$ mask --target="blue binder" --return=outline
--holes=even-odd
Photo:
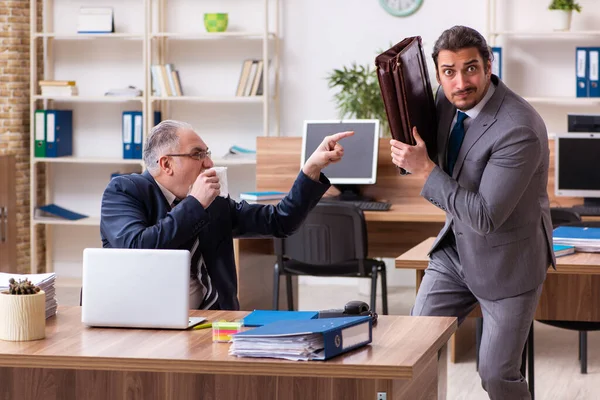
[[[133,157],[131,158],[138,159],[142,159],[142,147],[143,125],[143,113],[140,111],[132,112],[133,118]]]
[[[299,337],[314,334],[323,334],[324,348],[313,360],[326,360],[372,342],[372,320],[370,316],[358,316],[356,317],[349,317],[314,319],[295,321],[280,321],[276,322],[233,335],[235,342],[235,338],[252,338],[268,340],[274,345],[273,350],[277,351],[277,339],[287,340],[291,337]],[[351,330],[351,334],[343,335],[347,332]]]
[[[41,211],[41,216],[49,216],[47,215],[58,217],[69,220],[77,220],[89,217],[86,215],[80,214],[64,208],[52,203],[53,204],[48,204],[37,208]]]
[[[588,80],[589,68],[587,67],[588,63],[588,52],[587,48],[583,47],[577,47],[576,50],[576,97],[588,97]]]
[[[73,123],[72,110],[46,110],[46,157],[53,157],[72,156],[72,133]]]
[[[587,49],[588,51],[587,59],[588,61],[588,97],[600,97],[599,63],[600,47],[592,47]]]
[[[244,326],[255,327],[266,325],[278,321],[289,321],[315,319],[318,318],[318,311],[291,311],[269,310],[255,310],[244,318]]]
[[[502,48],[500,47],[492,47],[492,52],[494,60],[493,59],[492,68],[492,73],[496,75],[500,79],[502,79]]]
[[[133,159],[133,112],[129,111],[124,111],[122,115],[122,129],[123,151],[123,159]]]
[[[123,150],[123,159],[142,159],[143,155],[143,135],[144,117],[142,111],[124,111],[122,115],[122,128]],[[161,111],[154,111],[153,117],[154,116],[153,122],[156,126],[161,120]]]

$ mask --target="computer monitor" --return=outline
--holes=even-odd
[[[600,133],[568,133],[557,135],[555,141],[555,187],[557,196],[567,196],[584,197],[584,206],[600,206]]]
[[[321,171],[329,178],[327,179],[341,191],[340,200],[353,200],[366,201],[370,200],[360,194],[360,185],[376,183],[379,142],[379,120],[371,119],[355,120],[309,120],[304,122],[302,146],[302,166],[326,136],[343,131],[354,131],[354,135],[343,139],[340,143],[344,149],[344,155],[341,161],[329,165]]]

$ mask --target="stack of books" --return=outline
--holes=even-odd
[[[240,193],[240,199],[245,200],[249,202],[254,202],[270,200],[279,200],[284,198],[288,193],[277,191],[257,191],[255,192],[244,192]]]
[[[40,287],[45,293],[46,312],[45,313],[46,319],[56,314],[57,306],[57,301],[55,295],[55,273],[35,274],[22,274],[0,273],[0,292],[8,290],[10,277],[17,280],[29,279],[33,284]]]
[[[173,64],[160,65],[156,64],[151,66],[152,88],[152,92],[154,96],[161,97],[184,96],[181,84],[179,72],[175,68]]]
[[[575,253],[575,248],[574,246],[562,245],[555,244],[553,245],[553,249],[555,256],[555,257],[559,257]]]
[[[41,95],[46,96],[54,97],[61,96],[74,96],[78,95],[78,89],[75,81],[57,80],[41,80],[38,82],[41,90]]]
[[[280,320],[257,328],[234,334],[228,354],[240,357],[256,357],[277,358],[298,361],[326,360],[372,342],[372,320],[370,316],[355,316],[351,317],[294,320]]]
[[[256,60],[248,59],[244,61],[240,75],[236,92],[236,96],[261,96],[263,93],[263,60]]]

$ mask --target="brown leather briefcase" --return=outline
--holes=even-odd
[[[431,159],[435,161],[437,152],[437,121],[435,104],[429,78],[421,37],[417,36],[407,38],[376,57],[375,62],[377,68],[378,80],[391,132],[393,138],[404,143],[415,145],[411,127],[416,126],[419,133],[425,142]]]

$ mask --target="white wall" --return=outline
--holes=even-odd
[[[419,35],[423,37],[426,53],[430,55],[434,42],[443,30],[455,24],[468,25],[486,34],[486,0],[424,0],[424,4],[414,15],[407,18],[397,18],[386,13],[376,0],[281,0],[281,134],[287,136],[300,136],[303,119],[336,119],[338,115],[333,99],[334,91],[327,87],[326,76],[331,71],[354,62],[372,65],[379,49],[384,49],[408,36]],[[582,37],[558,40],[527,38],[502,38],[499,42],[504,48],[504,80],[515,91],[526,96],[574,96],[574,50],[576,46],[599,45],[600,38]],[[110,48],[102,40],[85,43],[69,42],[58,44],[54,51],[64,59],[55,65],[58,79],[77,79],[82,94],[97,94],[109,88],[130,84],[141,85],[139,74],[141,52],[140,43],[122,43]],[[184,91],[193,94],[216,94],[228,92],[236,85],[242,58],[260,54],[260,45],[221,41],[198,43],[183,41],[172,44],[169,61],[181,69]],[[234,142],[252,147],[255,137],[261,133],[261,119],[252,113],[260,113],[260,105],[213,106],[193,104],[182,104],[172,108],[172,117],[188,120],[198,129],[218,156]],[[202,31],[202,12],[230,12],[230,29],[255,29],[261,25],[256,23],[263,2],[259,0],[206,1],[201,3],[193,0],[169,0],[169,30],[181,32]],[[55,18],[56,31],[72,32],[77,8],[86,4],[115,5],[116,25],[119,31],[136,32],[141,29],[139,0],[99,0],[87,3],[79,0],[54,0],[55,6],[60,11]],[[497,0],[501,23],[497,29],[515,29],[548,30],[550,17],[546,9],[550,0]],[[105,130],[112,132],[108,140],[118,140],[120,129],[119,122],[101,118],[103,110],[120,113],[121,105],[73,105],[74,109],[89,113],[88,137],[80,139],[75,149],[87,148],[87,140]],[[566,112],[598,112],[592,107],[535,105],[546,120],[552,133],[566,130]],[[579,0],[583,7],[583,14],[573,14],[573,30],[597,29],[600,4],[597,0]],[[59,245],[55,256],[56,270],[70,275],[78,273],[72,246]],[[252,187],[254,168],[245,168],[230,170],[230,190],[234,192]],[[414,284],[414,273],[389,269],[391,285]],[[55,236],[81,236],[93,241],[94,228],[60,228]],[[97,209],[97,200],[88,204],[87,194],[78,200],[76,194],[66,205],[82,211]],[[430,78],[435,80],[432,60],[428,57]],[[75,178],[68,172],[62,175],[67,182]]]

